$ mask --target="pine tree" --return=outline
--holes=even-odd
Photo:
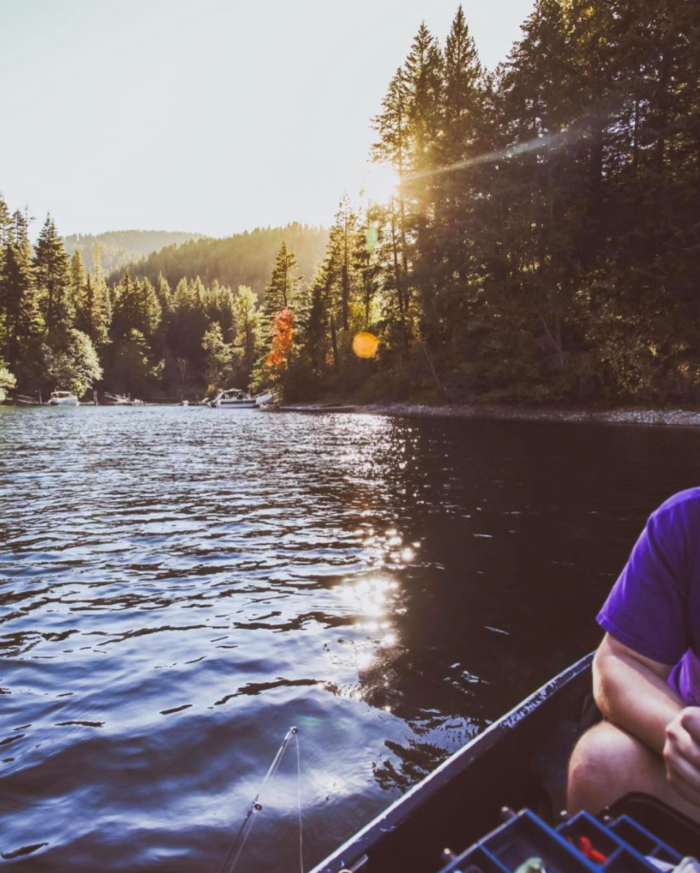
[[[482,185],[479,165],[473,167],[470,162],[478,160],[479,154],[490,151],[484,128],[486,89],[484,73],[461,6],[460,6],[446,41],[441,116],[441,135],[436,145],[435,156],[438,171],[433,180],[435,204],[434,251],[431,260],[435,283],[434,330],[448,343],[469,317],[479,276],[479,260],[476,243],[481,230],[477,212],[486,195]]]
[[[13,374],[9,371],[5,365],[4,360],[0,357],[0,402],[3,402],[7,396],[7,391],[16,387],[16,379]]]
[[[44,327],[39,308],[36,280],[31,247],[28,237],[28,228],[25,216],[19,210],[14,213],[5,248],[0,279],[0,324],[4,331],[3,343],[5,351],[5,358],[11,368],[15,370],[29,344],[40,336]]]
[[[353,271],[356,277],[358,298],[361,304],[362,318],[361,327],[365,330],[369,328],[375,317],[375,301],[379,294],[380,286],[381,266],[378,255],[379,235],[380,231],[377,220],[370,211],[357,221],[352,242],[352,255]]]
[[[248,387],[252,378],[255,364],[260,352],[261,342],[260,316],[256,306],[256,298],[251,288],[239,285],[233,297],[233,308],[235,335],[233,343],[233,354],[235,378],[242,387]]]
[[[155,290],[161,309],[163,319],[167,322],[173,310],[173,295],[169,284],[162,272],[159,272],[155,285]]]
[[[62,239],[58,234],[53,219],[48,215],[37,240],[34,260],[36,281],[39,292],[39,306],[49,341],[55,340],[57,332],[65,332],[72,326],[75,315],[71,293],[71,280],[68,257],[65,251]]]
[[[219,323],[225,340],[228,344],[233,341],[235,330],[234,296],[229,286],[222,286],[215,280],[207,291],[206,296],[206,309],[210,319]]]
[[[189,371],[198,378],[203,377],[205,364],[202,346],[203,337],[211,321],[208,311],[206,290],[199,278],[190,282],[184,279],[179,281],[173,294],[172,310],[166,335],[167,348],[172,358],[186,360]]]
[[[350,330],[351,306],[357,296],[358,286],[358,278],[355,270],[354,249],[358,225],[358,218],[346,193],[341,200],[334,224],[330,231],[326,257],[326,267],[330,280],[331,303],[334,318],[339,329],[346,331]]]
[[[8,205],[0,192],[0,269],[2,266],[2,261],[4,250],[10,243],[12,239],[12,220]]]
[[[579,114],[578,91],[575,87],[573,46],[569,19],[560,0],[539,0],[523,28],[523,38],[515,47],[506,67],[501,86],[505,119],[509,129],[509,145],[514,154],[503,169],[509,190],[504,240],[511,279],[509,293],[518,295],[512,310],[515,323],[522,303],[532,341],[530,355],[538,350],[544,379],[548,371],[559,375],[564,371],[567,352],[566,338],[573,321],[574,296],[577,288],[577,255],[572,216],[579,208],[578,198],[582,183],[578,177],[584,166],[574,160],[567,132]]]
[[[147,279],[133,279],[128,270],[115,289],[112,330],[114,336],[118,338],[128,335],[134,329],[147,338],[153,337],[159,325],[161,317],[161,308],[154,288]]]
[[[70,260],[70,291],[74,309],[78,309],[85,290],[86,280],[86,274],[81,255],[80,250],[76,249]]]
[[[438,43],[423,22],[414,40],[403,68],[403,80],[407,99],[411,170],[415,173],[430,169],[435,140],[439,126],[439,117],[442,100],[443,75],[444,59]]]
[[[204,335],[202,345],[205,355],[205,377],[209,389],[213,390],[226,387],[226,383],[229,377],[231,367],[232,349],[224,340],[220,324],[214,321]]]
[[[390,83],[382,104],[382,111],[372,122],[374,130],[378,133],[379,139],[371,148],[372,161],[391,166],[399,181],[398,190],[385,209],[377,208],[376,213],[380,228],[385,228],[384,236],[391,241],[390,255],[384,259],[388,274],[388,283],[395,291],[404,346],[408,339],[408,313],[410,293],[408,258],[408,226],[404,183],[410,168],[409,97],[404,71],[399,68]]]
[[[111,292],[106,279],[102,266],[100,245],[96,243],[93,250],[92,266],[91,273],[95,294],[99,306],[101,330],[108,331],[112,321],[113,313]]]
[[[301,283],[301,279],[298,274],[298,266],[295,254],[288,250],[286,242],[283,242],[277,255],[270,280],[265,289],[261,314],[261,319],[264,331],[270,329],[275,315],[288,308],[293,310]]]

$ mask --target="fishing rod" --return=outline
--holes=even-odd
[[[267,783],[276,772],[280,765],[283,755],[292,739],[295,738],[296,742],[298,777],[298,807],[299,829],[299,856],[301,873],[304,871],[303,860],[303,826],[301,808],[300,782],[301,778],[301,766],[298,733],[298,727],[292,726],[285,736],[272,762],[254,799],[248,809],[234,841],[220,868],[219,873],[233,873],[243,849],[255,822],[255,817],[263,808],[261,801],[261,797]]]

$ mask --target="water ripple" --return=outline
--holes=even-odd
[[[543,429],[511,423],[413,422],[380,418],[277,416],[192,409],[0,409],[0,866],[35,873],[114,871],[193,873],[216,869],[287,728],[299,725],[304,771],[302,786],[310,863],[316,861],[452,751],[592,642],[591,617],[644,514],[688,473],[681,461],[698,455],[688,440],[667,453],[668,434],[629,441],[602,429],[585,439],[550,426],[551,442],[542,449]],[[292,767],[281,769],[241,869],[261,871],[283,870],[296,849],[296,777]],[[677,459],[661,464],[656,492],[629,496],[650,456]],[[609,456],[611,476],[595,488],[591,474]],[[568,622],[563,618],[578,587],[584,592]]]

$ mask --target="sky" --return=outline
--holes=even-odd
[[[391,76],[404,61],[421,20],[443,42],[458,6],[458,0],[75,0],[0,0],[0,189],[11,209],[28,207],[34,236],[49,211],[63,235],[125,229],[178,230],[223,236],[258,226],[277,226],[293,221],[329,225],[345,190],[354,198],[367,179],[372,117],[377,114]],[[463,0],[464,11],[483,64],[491,69],[506,57],[534,0]]]

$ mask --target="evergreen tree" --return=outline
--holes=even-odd
[[[329,281],[328,287],[333,317],[339,329],[346,331],[350,330],[351,312],[351,305],[357,297],[358,278],[355,270],[354,249],[358,225],[358,217],[352,207],[348,196],[344,195],[335,218],[335,222],[330,231],[325,263]]]
[[[7,391],[16,387],[16,379],[12,373],[7,368],[3,360],[0,357],[0,402],[3,402],[7,396]]]
[[[150,347],[144,335],[136,329],[132,329],[116,340],[110,351],[111,360],[109,378],[114,390],[137,397],[145,397],[157,387],[158,380],[163,376],[163,361],[154,362]]]
[[[229,286],[221,286],[216,279],[206,293],[206,310],[210,319],[219,323],[225,342],[231,342],[235,334],[234,296]]]
[[[111,325],[113,316],[112,297],[102,266],[100,245],[96,243],[93,250],[92,266],[91,273],[93,287],[97,302],[98,309],[100,316],[100,335],[106,335]]]
[[[177,284],[173,296],[173,307],[167,334],[167,347],[172,358],[186,360],[189,371],[198,378],[203,378],[205,365],[202,345],[203,339],[211,321],[208,310],[206,289],[198,277],[192,282],[183,279]]]
[[[233,344],[233,362],[234,368],[233,377],[240,386],[247,388],[251,381],[255,364],[260,352],[261,342],[260,316],[256,308],[256,299],[252,289],[246,286],[239,286],[233,297],[233,311],[235,331],[235,336]]]
[[[225,387],[231,372],[231,365],[232,349],[224,340],[220,324],[214,321],[204,335],[202,345],[205,355],[205,376],[209,391]]]
[[[19,210],[14,213],[11,226],[6,235],[6,241],[0,276],[0,326],[4,330],[3,341],[6,361],[12,369],[20,362],[34,340],[40,336],[44,326],[40,313],[31,246],[29,242],[26,217]]]
[[[73,303],[75,310],[77,311],[84,293],[87,279],[85,270],[79,248],[76,249],[70,260],[70,290]]]
[[[367,213],[361,221],[358,217],[352,242],[352,257],[353,271],[356,277],[357,292],[361,306],[362,319],[361,326],[365,330],[370,327],[375,317],[375,302],[380,290],[381,267],[378,256],[379,230],[378,223],[372,213]]]
[[[155,283],[155,292],[161,309],[163,320],[167,323],[173,311],[173,296],[171,288],[165,276],[160,272]]]
[[[435,147],[435,159],[438,171],[433,178],[435,205],[434,228],[432,239],[434,248],[430,258],[434,283],[433,318],[432,329],[434,337],[444,344],[459,342],[456,337],[463,336],[466,324],[471,320],[479,281],[481,277],[479,251],[477,241],[482,230],[478,210],[488,195],[483,186],[483,168],[470,165],[482,154],[491,150],[484,126],[487,86],[476,48],[460,5],[446,40],[444,59],[444,81],[440,122],[441,132]],[[464,356],[465,348],[460,343],[454,351],[460,356]]]
[[[12,237],[12,219],[9,208],[1,193],[0,194],[0,249],[3,249],[10,244]]]
[[[49,341],[55,339],[57,333],[67,331],[73,324],[75,313],[71,296],[71,277],[68,258],[61,238],[58,234],[53,219],[48,215],[37,240],[34,261],[36,282],[39,294],[39,306]]]
[[[154,288],[147,279],[133,279],[128,270],[115,289],[112,329],[113,336],[117,338],[126,336],[133,330],[138,331],[142,336],[149,338],[153,337],[159,325],[161,317],[161,308]]]
[[[388,271],[387,285],[393,288],[398,306],[400,327],[404,346],[408,338],[408,313],[410,302],[410,292],[408,258],[408,225],[404,183],[410,168],[409,97],[404,72],[400,67],[390,83],[382,104],[382,111],[373,121],[373,127],[379,136],[378,141],[372,145],[371,156],[373,161],[390,166],[399,180],[398,193],[392,198],[385,209],[377,208],[375,214],[381,228],[385,230],[384,237],[391,241],[389,250],[384,259]]]
[[[301,285],[296,257],[293,252],[288,250],[286,242],[283,242],[277,255],[270,280],[265,289],[261,313],[261,319],[264,329],[270,330],[275,315],[288,308],[293,308]]]
[[[90,338],[96,349],[101,350],[109,341],[109,332],[112,316],[110,292],[102,271],[99,246],[95,245],[92,261],[93,265],[92,272],[85,277],[79,248],[74,254],[72,261],[73,289],[76,294],[78,287],[83,288],[75,299],[76,317],[76,327]]]

